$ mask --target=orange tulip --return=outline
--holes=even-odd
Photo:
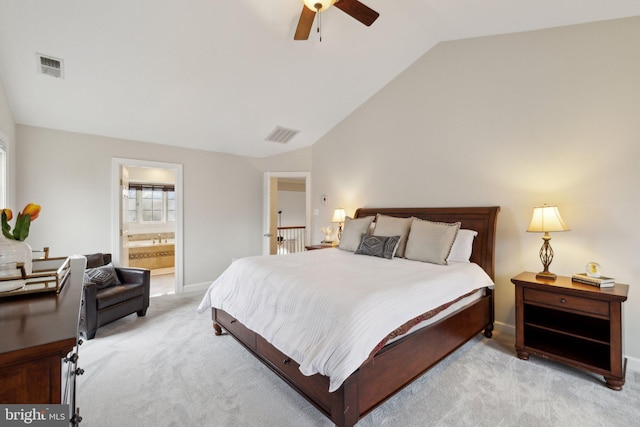
[[[21,215],[29,215],[30,217],[30,221],[34,221],[39,215],[41,208],[41,206],[36,204],[30,203],[24,208],[24,209]]]
[[[6,216],[6,220],[9,221],[13,218],[12,210],[8,208],[4,208],[0,213],[1,215],[1,212],[4,212]]]

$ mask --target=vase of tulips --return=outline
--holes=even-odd
[[[13,230],[9,223],[13,218],[13,212],[5,207],[1,212],[2,237],[0,237],[0,278],[5,277],[12,277],[20,274],[17,270],[17,263],[23,263],[26,276],[32,274],[32,252],[31,248],[25,241],[29,234],[31,224],[39,215],[41,208],[38,204],[29,203],[22,212],[18,213]],[[5,287],[18,286],[20,283],[5,283]]]

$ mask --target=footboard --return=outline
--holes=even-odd
[[[224,329],[250,351],[261,361],[284,380],[338,426],[343,427],[351,427],[361,418],[421,375],[474,336],[484,330],[486,336],[490,337],[493,326],[493,292],[490,289],[484,297],[431,325],[413,333],[385,347],[350,376],[337,391],[329,394],[329,379],[321,375],[304,376],[299,370],[298,363],[271,345],[259,335],[247,328],[223,310],[213,309],[212,315],[217,336]]]
[[[241,323],[224,311],[214,308],[212,313],[216,335],[220,335],[223,328],[262,362],[295,389],[325,415],[330,418],[332,405],[329,390],[329,379],[323,375],[304,376],[299,369],[299,364],[274,347],[258,334],[247,328]]]

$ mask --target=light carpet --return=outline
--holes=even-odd
[[[80,348],[79,365],[86,373],[78,378],[78,401],[83,427],[174,426],[250,427],[263,426],[324,427],[334,425],[228,335],[215,337],[209,314],[198,315],[195,311],[202,295],[169,295],[153,298],[146,317],[129,316],[99,329],[95,339],[85,342]],[[629,371],[623,391],[617,392],[604,387],[601,377],[532,356],[528,362],[515,357],[513,336],[495,333],[492,340],[478,335],[434,368],[358,422],[357,427],[399,426],[403,427],[422,426],[625,426],[640,425],[640,373]]]

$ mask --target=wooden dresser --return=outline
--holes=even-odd
[[[77,367],[78,326],[82,296],[83,273],[86,260],[82,258],[71,259],[71,271],[59,295],[50,292],[0,298],[0,329],[1,333],[0,346],[0,404],[53,404],[68,403],[70,407],[70,418],[75,414],[75,377],[83,371]]]

